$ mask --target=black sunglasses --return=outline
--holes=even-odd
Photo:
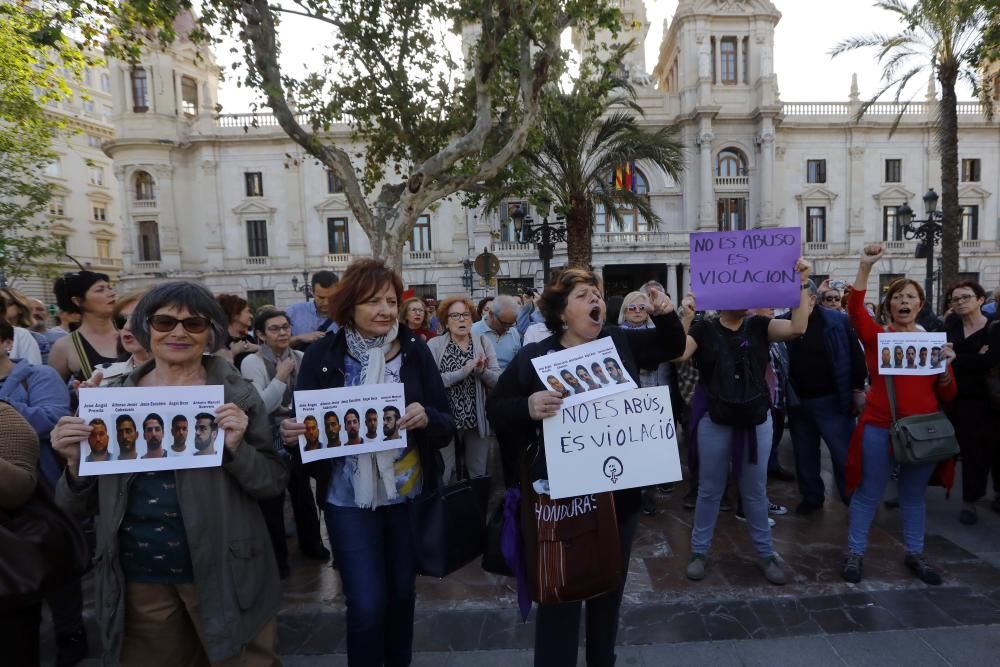
[[[195,316],[181,319],[168,315],[153,315],[147,320],[150,326],[155,330],[162,333],[168,333],[173,331],[179,322],[188,333],[197,334],[206,331],[210,325],[210,321],[207,317],[199,316]]]
[[[124,315],[117,315],[113,317],[113,321],[116,328],[120,330],[124,328],[128,321],[128,317]]]

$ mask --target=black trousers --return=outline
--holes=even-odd
[[[323,547],[318,509],[325,505],[325,499],[316,497],[312,489],[311,480],[317,479],[317,488],[327,488],[330,471],[329,465],[314,465],[304,466],[302,461],[300,447],[290,446],[285,448],[290,457],[288,492],[290,497],[297,533],[298,544],[301,551],[315,553]]]
[[[279,569],[282,569],[288,565],[288,551],[286,539],[284,517],[284,507],[285,493],[284,492],[273,498],[258,500]]]
[[[583,602],[573,602],[537,605],[534,662],[535,667],[573,666],[577,664],[577,655],[581,612],[586,605],[585,629],[586,643],[586,660],[588,667],[612,667],[615,663],[615,646],[619,622],[619,612],[626,582],[631,548],[637,529],[639,514],[635,511],[621,519],[619,526],[625,576],[618,590]]]

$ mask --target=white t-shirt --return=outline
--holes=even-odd
[[[23,359],[34,365],[42,365],[42,360],[40,350],[37,343],[31,334],[27,329],[20,327],[14,327],[13,346],[10,353],[11,359]]]
[[[526,345],[530,343],[539,342],[549,338],[552,334],[546,327],[544,322],[531,324],[526,330],[523,339],[523,345]]]

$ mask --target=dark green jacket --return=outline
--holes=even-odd
[[[276,615],[281,599],[280,581],[270,542],[257,500],[276,496],[287,487],[288,470],[275,451],[269,419],[257,391],[227,360],[208,355],[202,359],[207,372],[206,385],[223,385],[225,401],[237,404],[250,418],[244,441],[233,456],[226,449],[221,467],[175,471],[177,493],[183,515],[199,599],[204,643],[209,660],[215,662],[241,653],[242,648]],[[96,600],[105,663],[118,663],[124,631],[126,581],[120,564],[118,532],[127,507],[127,496],[134,474],[107,475],[68,482],[64,472],[57,489],[57,503],[76,514],[97,514]],[[156,365],[151,360],[123,379],[120,386],[137,386],[138,380]]]

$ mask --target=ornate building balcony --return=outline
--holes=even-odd
[[[154,261],[138,261],[133,263],[133,271],[136,273],[148,273],[159,272],[161,263],[158,259]]]
[[[746,191],[749,187],[749,176],[715,176],[715,191]]]
[[[323,257],[323,262],[325,266],[346,267],[351,263],[352,257],[350,253],[329,253]]]

